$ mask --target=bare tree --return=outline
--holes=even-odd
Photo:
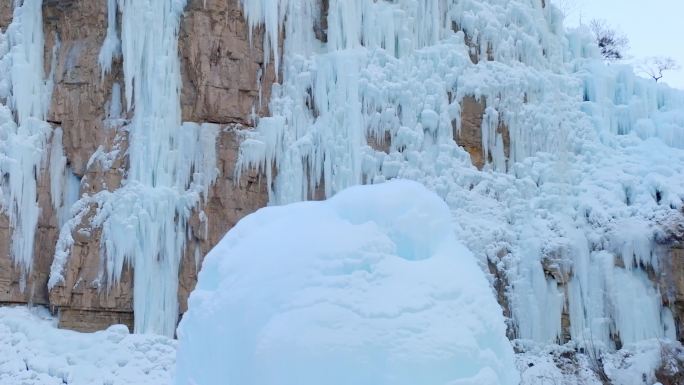
[[[680,67],[676,60],[670,57],[660,56],[652,57],[644,59],[642,63],[639,66],[639,70],[653,79],[657,82],[664,77],[663,73],[666,71],[679,69]]]
[[[616,60],[623,59],[626,52],[629,47],[629,41],[627,37],[610,26],[605,20],[598,19],[594,19],[589,22],[589,27],[595,38],[598,46],[604,59],[609,60]]]

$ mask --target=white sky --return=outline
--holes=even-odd
[[[630,42],[630,47],[627,53],[634,60],[652,56],[669,56],[675,59],[680,65],[684,67],[684,19],[684,0],[552,0],[552,2],[568,4],[569,13],[566,20],[566,26],[575,26],[579,24],[580,16],[584,23],[588,23],[591,19],[606,19],[609,25],[626,35]],[[674,87],[684,88],[684,68],[679,70],[666,72],[663,81]]]

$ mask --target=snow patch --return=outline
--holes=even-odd
[[[131,335],[125,325],[114,325],[104,331],[93,333],[80,333],[56,328],[56,322],[44,308],[9,307],[0,307],[0,385],[91,385],[95,384],[112,385],[157,385],[170,383],[173,373],[173,367],[177,343],[171,339],[159,336]]]

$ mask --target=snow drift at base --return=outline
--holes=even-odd
[[[176,341],[162,336],[129,334],[126,326],[114,325],[106,330],[93,333],[82,333],[57,329],[57,321],[45,308],[7,307],[0,307],[0,385],[164,385],[170,383],[173,373]]]
[[[239,222],[207,256],[178,331],[179,341],[176,384],[305,385],[373,385],[518,384],[520,377],[515,367],[513,350],[506,336],[502,311],[473,255],[456,240],[449,208],[439,197],[418,183],[398,180],[378,185],[353,187],[324,202],[307,202],[263,209]]]

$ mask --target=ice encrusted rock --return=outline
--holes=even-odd
[[[189,309],[178,327],[179,345],[176,384],[305,385],[374,385],[517,384],[520,378],[515,368],[512,347],[506,338],[503,316],[482,271],[469,251],[457,241],[448,207],[439,197],[418,183],[398,180],[378,185],[353,187],[324,202],[308,202],[262,209],[240,221],[207,256],[200,273],[198,285],[189,300]]]

